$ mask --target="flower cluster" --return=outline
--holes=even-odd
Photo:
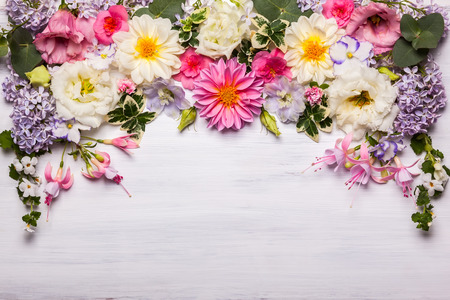
[[[303,132],[314,141],[319,142],[319,132],[332,132],[333,126],[348,134],[313,165],[335,165],[350,171],[349,187],[368,183],[372,179],[380,184],[393,179],[408,197],[413,195],[413,172],[401,163],[399,156],[404,147],[403,139],[425,133],[447,103],[441,73],[429,50],[437,47],[440,39],[448,31],[450,22],[447,12],[436,4],[424,5],[422,1],[340,0],[297,0],[298,7],[290,3],[281,9],[274,9],[273,1],[232,0],[228,1],[198,0],[172,1],[169,8],[165,0],[68,0],[60,2],[55,0],[6,0],[11,29],[1,29],[1,56],[7,56],[10,75],[2,85],[4,98],[14,106],[11,115],[13,127],[1,135],[0,145],[15,151],[17,158],[11,166],[13,178],[18,181],[19,197],[31,207],[31,212],[23,218],[29,231],[40,215],[32,210],[40,198],[33,173],[37,158],[56,144],[64,144],[64,152],[55,176],[50,163],[45,169],[46,186],[43,191],[48,209],[61,190],[68,190],[74,183],[73,172],[66,166],[65,155],[81,159],[84,177],[93,180],[105,178],[122,185],[123,178],[111,165],[111,155],[98,147],[112,145],[128,153],[139,146],[147,125],[162,113],[180,121],[178,128],[180,132],[195,122],[197,115],[218,130],[239,130],[259,117],[263,125],[277,136],[281,135],[276,122],[294,123],[298,132]],[[431,142],[422,137],[433,172],[425,161],[424,184],[416,189],[423,199],[423,189],[431,196],[443,190],[448,170],[441,163],[443,153],[430,150]],[[127,134],[113,138],[98,138],[87,135],[89,131],[106,123],[119,126]],[[426,207],[426,212],[415,219],[426,231],[425,219],[429,218],[430,206],[419,201],[417,205]],[[359,144],[350,149],[351,141]]]

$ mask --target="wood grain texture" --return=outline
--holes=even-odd
[[[325,148],[332,147],[335,139],[344,135],[337,131],[330,135],[322,134],[318,145],[301,134],[297,134],[293,125],[279,125],[283,134],[278,138],[264,132],[256,121],[239,132],[219,132],[207,128],[203,119],[197,122],[196,129],[178,133],[175,121],[163,115],[149,126],[140,148],[131,157],[118,150],[99,147],[110,152],[113,164],[125,178],[124,183],[134,196],[129,199],[119,186],[102,180],[91,183],[77,172],[82,166],[81,162],[69,162],[76,174],[73,189],[62,192],[52,205],[49,223],[42,218],[36,233],[31,235],[23,231],[23,224],[20,218],[27,210],[18,200],[13,181],[8,177],[7,168],[14,156],[2,151],[0,162],[0,299],[330,299],[448,299],[450,291],[450,198],[448,193],[435,203],[437,218],[430,233],[425,234],[416,229],[409,216],[415,211],[413,201],[402,197],[401,191],[393,182],[382,186],[372,184],[359,190],[348,191],[343,184],[348,175],[344,172],[336,174],[330,169],[300,174]],[[435,146],[450,157],[450,115],[447,108],[431,131]],[[446,87],[450,92],[450,43],[448,37],[435,53],[444,73]],[[8,117],[12,106],[2,100],[0,104],[0,128],[12,126]],[[113,137],[120,133],[116,127],[105,126],[92,133],[97,137]],[[38,171],[42,173],[47,161],[57,164],[62,148],[41,159]],[[5,23],[4,1],[1,0],[1,23]],[[413,155],[403,155],[405,162],[413,161]],[[5,78],[7,71],[2,66],[0,78]],[[47,212],[43,204],[40,211]],[[435,2],[447,4],[445,0]],[[354,198],[353,208],[349,207]]]

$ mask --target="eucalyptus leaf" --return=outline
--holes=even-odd
[[[151,3],[150,3],[148,8],[151,13],[157,18],[166,18],[170,19],[172,23],[177,21],[175,15],[177,14],[181,16],[182,16],[184,12],[183,11],[181,5],[185,3],[185,0],[155,0]]]
[[[404,14],[401,20],[400,27],[402,35],[407,41],[411,42],[419,36],[421,32],[421,30],[418,23],[412,16],[408,14]]]
[[[5,37],[1,37],[0,40],[0,57],[6,56],[8,53],[8,42],[6,38]]]
[[[143,7],[139,9],[132,15],[135,16],[139,17],[143,15],[148,15],[153,18],[155,18],[155,15],[150,11],[148,7]]]
[[[395,44],[393,50],[393,54],[394,62],[397,66],[402,67],[406,67],[418,64],[420,62],[425,59],[429,51],[428,49],[421,49],[417,50],[413,48],[411,44],[403,38],[399,38]]]
[[[258,13],[266,17],[269,21],[273,21],[277,19],[282,19],[291,22],[297,21],[300,16],[304,15],[309,17],[313,12],[311,11],[302,12],[300,8],[298,7],[297,0],[253,0],[254,6]]]
[[[412,41],[412,47],[417,50],[420,49],[432,49],[437,47],[440,38],[436,38],[430,31],[423,31],[417,38]]]
[[[11,63],[14,69],[19,76],[27,80],[25,73],[33,70],[36,66],[42,62],[42,58],[40,53],[36,49],[33,43],[33,38],[29,32],[26,29],[19,27],[13,33],[10,38],[9,43],[11,51]]]
[[[437,13],[433,13],[423,17],[418,20],[418,24],[421,30],[424,31],[428,31],[433,34],[437,41],[441,38],[444,32],[444,20],[441,14]]]

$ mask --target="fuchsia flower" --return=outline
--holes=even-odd
[[[346,33],[360,41],[368,41],[374,45],[374,54],[380,54],[392,49],[395,43],[401,37],[400,24],[400,17],[395,10],[391,9],[385,4],[372,2],[368,5],[358,7],[354,12],[346,28]]]
[[[74,179],[69,167],[66,172],[65,176],[63,176],[63,164],[61,161],[60,167],[57,172],[54,178],[52,176],[52,167],[49,161],[46,167],[44,175],[48,183],[45,188],[45,192],[47,195],[44,202],[48,207],[51,205],[53,198],[57,197],[61,188],[66,190],[70,188],[73,184]],[[47,214],[47,220],[48,222],[49,211],[48,209]]]
[[[51,18],[47,26],[42,33],[37,34],[34,43],[38,51],[41,52],[42,59],[46,61],[49,64],[62,64],[66,62],[72,62],[79,61],[84,59],[84,55],[87,49],[92,43],[94,36],[92,26],[95,20],[94,18],[84,19],[86,18],[77,18],[69,12],[64,10],[58,10]]]
[[[199,116],[209,119],[208,127],[216,126],[219,131],[225,128],[231,128],[237,130],[243,127],[245,122],[253,122],[253,114],[259,115],[263,104],[265,100],[261,97],[263,88],[263,80],[256,78],[254,71],[246,74],[246,65],[238,63],[236,59],[231,59],[225,62],[222,58],[219,62],[212,64],[201,72],[201,80],[195,82],[194,97],[196,101],[195,105],[200,111]]]
[[[106,11],[102,11],[98,13],[97,18],[93,26],[95,36],[100,43],[105,45],[109,45],[113,42],[112,37],[114,33],[121,31],[128,31],[129,27],[127,23],[128,19],[128,14],[124,6],[120,5],[113,5]]]
[[[416,165],[419,160],[418,160],[409,166],[403,166],[399,158],[395,155],[394,160],[397,167],[389,167],[385,168],[392,174],[381,179],[387,181],[393,179],[395,179],[397,185],[401,187],[405,198],[406,197],[412,196],[412,190],[411,185],[414,181],[413,176],[419,175],[419,173],[411,173],[408,169]]]
[[[181,82],[183,87],[190,90],[194,90],[194,82],[200,79],[200,71],[208,67],[214,60],[210,58],[196,53],[194,48],[190,47],[180,56],[181,66],[180,71],[177,75],[173,75],[173,79]]]
[[[322,13],[327,19],[334,18],[340,28],[344,27],[347,25],[354,10],[354,4],[353,0],[327,0],[327,2],[322,5]]]
[[[265,83],[273,82],[277,76],[286,76],[290,80],[292,79],[292,75],[291,71],[289,67],[287,67],[287,63],[284,57],[284,53],[277,48],[271,52],[265,51],[261,51],[256,54],[253,60],[252,65],[252,70],[255,71],[256,77],[262,78]]]
[[[90,159],[93,164],[97,167],[97,170],[94,170],[91,165],[87,165],[87,173],[83,172],[81,173],[87,178],[92,179],[96,179],[100,178],[104,175],[108,179],[113,181],[118,184],[122,186],[122,187],[130,198],[131,195],[121,182],[123,177],[119,175],[117,170],[110,166],[110,157],[108,153],[95,150],[95,156]]]
[[[124,79],[119,79],[117,83],[118,89],[119,92],[122,93],[126,92],[124,93],[130,94],[134,93],[136,89],[136,85],[132,80],[127,78],[122,78]]]
[[[104,139],[103,142],[104,144],[113,145],[118,148],[130,154],[131,152],[126,149],[132,149],[139,148],[139,144],[132,140],[130,137],[136,135],[134,134],[130,134],[124,136],[112,139]]]
[[[305,91],[304,95],[306,99],[312,106],[315,105],[320,104],[322,99],[323,94],[323,90],[320,88],[316,86],[312,86],[314,87],[309,87],[305,89]]]

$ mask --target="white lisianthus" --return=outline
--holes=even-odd
[[[211,12],[207,20],[200,25],[198,38],[199,45],[196,51],[198,53],[216,59],[225,56],[229,59],[233,51],[241,42],[242,38],[249,37],[250,31],[249,27],[241,18],[245,13],[244,9],[241,7],[232,6],[225,2],[218,1],[213,4],[211,8]]]
[[[336,116],[337,127],[348,133],[353,132],[353,136],[354,140],[360,140],[368,130],[377,131],[388,131],[400,109],[394,103],[397,97],[397,88],[392,86],[388,76],[380,73],[376,69],[365,67],[360,67],[351,70],[335,79],[327,90],[329,106],[331,110],[331,116]]]
[[[297,77],[297,80],[301,83],[315,81],[321,84],[328,78],[334,78],[333,71],[333,62],[330,57],[329,52],[329,48],[345,34],[344,30],[339,28],[334,18],[327,19],[321,14],[314,13],[308,18],[302,15],[297,22],[292,22],[290,26],[286,30],[285,42],[287,46],[287,51],[284,58],[287,62],[287,66],[291,67],[293,78]]]
[[[95,128],[99,126],[103,121],[104,117],[117,103],[120,97],[117,86],[117,80],[124,76],[116,72],[96,70],[89,66],[85,60],[73,63],[65,63],[54,73],[51,85],[51,89],[56,100],[56,108],[58,115],[67,120],[74,119],[81,124]]]
[[[147,15],[143,15],[139,17],[133,17],[128,23],[129,27],[129,31],[122,31],[116,32],[113,36],[113,40],[117,44],[116,59],[120,71],[126,74],[130,74],[132,79],[136,84],[140,84],[144,82],[149,82],[158,77],[169,79],[174,74],[178,73],[181,65],[178,55],[183,53],[183,49],[178,42],[179,35],[178,31],[172,29],[172,24],[169,19],[161,18],[153,19]]]

